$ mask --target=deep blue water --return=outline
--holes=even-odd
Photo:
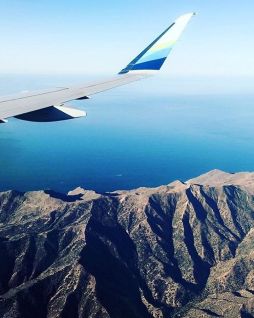
[[[99,191],[109,191],[119,189],[127,189],[143,186],[156,186],[168,183],[176,179],[185,180],[215,168],[232,172],[254,170],[254,148],[253,144],[254,134],[254,95],[175,95],[171,92],[159,93],[156,89],[148,91],[144,89],[146,84],[131,84],[143,89],[122,88],[94,96],[91,100],[71,103],[77,107],[85,109],[88,113],[87,118],[53,123],[32,123],[11,119],[8,124],[0,124],[0,190],[15,189],[21,190],[52,189],[65,192],[78,186]],[[16,87],[22,89],[28,82],[24,81]],[[2,88],[1,93],[11,91],[7,86]]]

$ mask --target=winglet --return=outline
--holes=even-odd
[[[123,74],[127,73],[131,71],[158,71],[162,66],[171,50],[183,31],[190,20],[195,13],[188,13],[181,16],[172,24],[158,37],[144,50],[133,60],[122,70],[118,74]]]

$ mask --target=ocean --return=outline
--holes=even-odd
[[[233,94],[196,94],[176,92],[169,88],[163,92],[144,82],[138,83],[92,96],[90,100],[72,102],[68,104],[87,111],[88,117],[79,119],[52,123],[32,123],[10,118],[8,124],[0,124],[0,191],[12,189],[23,191],[45,189],[66,192],[79,186],[101,192],[142,187],[151,187],[167,184],[176,179],[184,181],[215,168],[231,172],[254,170],[254,148],[253,144],[254,130],[254,95],[237,93]],[[35,89],[55,86],[56,78],[49,80],[46,76],[36,80],[31,77],[14,77],[0,78],[0,93],[4,94],[29,89]],[[59,78],[61,84],[67,83],[69,78]]]

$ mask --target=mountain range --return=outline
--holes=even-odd
[[[4,318],[54,318],[58,317],[73,318],[109,318],[228,317],[254,317],[254,173],[248,172],[231,174],[216,169],[198,177],[185,182],[177,181],[155,188],[140,188],[132,190],[110,192],[101,194],[78,188],[66,194],[57,193],[51,190],[28,192],[8,191],[0,193],[0,315]]]

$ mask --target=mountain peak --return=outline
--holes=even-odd
[[[248,172],[228,173],[218,169],[214,169],[198,177],[186,181],[187,184],[195,184],[206,185],[214,187],[228,185],[241,186],[253,193],[254,193],[254,173],[252,172]]]

